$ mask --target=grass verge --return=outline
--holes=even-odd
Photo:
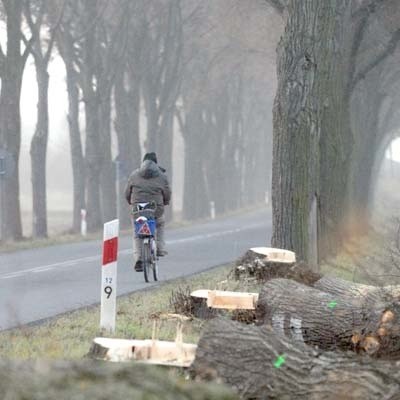
[[[99,335],[99,306],[93,306],[59,316],[34,326],[23,326],[17,329],[0,332],[0,354],[1,358],[18,359],[35,359],[39,358],[62,359],[81,359],[89,350],[92,340]],[[226,265],[200,274],[163,283],[159,286],[118,298],[117,307],[116,332],[110,337],[143,339],[152,337],[153,323],[152,316],[158,313],[173,312],[170,302],[172,291],[189,288],[191,290],[201,289],[244,290],[253,291],[255,288],[248,287],[244,284],[227,278],[232,266]],[[184,341],[193,343],[197,342],[205,321],[194,319],[184,326]],[[174,340],[176,332],[176,322],[163,319],[160,323],[157,339]]]

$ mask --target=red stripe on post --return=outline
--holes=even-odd
[[[116,261],[117,260],[118,244],[118,237],[116,237],[111,239],[103,241],[103,266]]]

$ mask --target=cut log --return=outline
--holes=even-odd
[[[393,286],[385,286],[381,287],[357,283],[348,281],[334,277],[325,276],[314,283],[314,287],[320,290],[339,296],[356,298],[368,303],[373,304],[377,302],[391,302],[400,300],[400,286],[397,285]]]
[[[400,391],[400,363],[367,359],[340,353],[326,352],[322,354],[301,344],[295,344],[281,335],[274,334],[270,328],[245,325],[228,320],[214,319],[208,325],[198,344],[196,357],[191,367],[191,373],[199,379],[220,379],[237,390],[243,399],[292,399],[357,400],[396,399]]]
[[[197,345],[184,343],[178,341],[174,342],[155,340],[135,340],[119,339],[98,337],[94,339],[88,355],[91,358],[117,362],[124,361],[130,361],[135,360],[153,364],[166,365],[181,367],[188,367],[193,361]]]
[[[378,304],[373,307],[365,307],[358,301],[354,301],[348,297],[336,296],[301,284],[291,280],[281,279],[276,279],[268,282],[264,285],[259,296],[256,311],[257,320],[259,324],[270,324],[276,332],[301,342],[327,350],[337,349],[364,352],[376,357],[395,358],[400,357],[400,307],[398,303],[389,304]]]
[[[204,299],[206,301],[207,307],[218,309],[235,310],[241,309],[242,310],[254,310],[258,297],[258,293],[240,292],[227,291],[215,290],[197,290],[193,292],[192,291],[191,296]]]

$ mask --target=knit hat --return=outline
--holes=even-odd
[[[157,163],[157,157],[155,152],[149,152],[151,153],[146,153],[144,156],[143,161],[148,160],[150,160],[156,163]]]

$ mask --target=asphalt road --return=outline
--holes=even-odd
[[[101,263],[102,241],[97,240],[70,244],[66,244],[2,254],[0,256],[0,330],[18,326],[53,316],[85,306],[100,303]],[[168,256],[159,260],[159,278],[160,282],[196,273],[234,260],[251,247],[269,245],[271,233],[271,214],[269,210],[263,209],[257,211],[227,218],[223,218],[188,227],[166,230]],[[119,242],[117,282],[117,294],[121,295],[160,283],[145,284],[142,273],[133,272],[131,237],[122,237]]]

